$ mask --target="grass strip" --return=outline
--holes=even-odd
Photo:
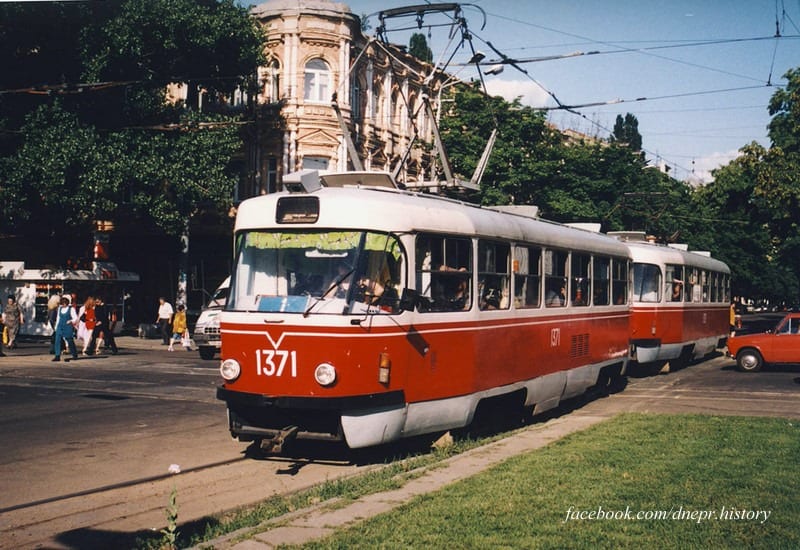
[[[302,546],[306,548],[577,548],[585,547],[658,548],[800,548],[799,516],[800,428],[795,421],[771,418],[625,414],[579,433],[573,434],[537,451],[515,457],[483,473],[411,502],[395,511],[364,521],[327,539]]]

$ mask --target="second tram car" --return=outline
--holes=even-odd
[[[309,182],[310,192],[299,189],[246,200],[239,207],[235,227],[235,254],[228,305],[220,315],[223,382],[216,395],[227,403],[230,433],[241,441],[258,441],[264,449],[277,450],[290,437],[342,441],[352,448],[373,446],[406,437],[468,426],[478,412],[500,404],[539,413],[595,386],[605,386],[624,375],[628,360],[630,251],[627,244],[608,236],[450,199],[398,190],[387,173],[385,185],[363,186],[359,174],[337,174]]]
[[[648,241],[643,232],[619,232],[608,234],[617,237],[628,244],[633,262],[633,279],[631,317],[631,360],[646,368],[659,367],[668,361],[674,367],[684,366],[693,360],[701,358],[724,346],[729,331],[730,271],[727,265],[706,253],[689,251],[680,245],[663,245]]]

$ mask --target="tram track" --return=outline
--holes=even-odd
[[[91,541],[102,541],[102,547],[130,547],[137,537],[157,532],[165,526],[165,511],[173,489],[177,495],[180,524],[192,522],[263,501],[275,495],[295,492],[365,468],[342,462],[302,460],[284,458],[257,460],[242,456],[232,459],[184,470],[177,474],[168,474],[130,480],[114,484],[9,506],[0,510],[3,520],[0,529],[0,548],[70,548],[91,546]]]
[[[158,482],[171,478],[176,474],[167,473],[162,475],[157,475],[144,478],[135,479],[109,485],[84,490],[72,493],[50,497],[29,502],[21,503],[3,508],[0,508],[0,514],[4,514],[15,511],[72,499],[100,494],[109,491],[113,491],[133,487],[144,484]],[[247,459],[244,457],[238,458],[192,468],[181,472],[185,474],[199,472],[213,468],[230,464]]]

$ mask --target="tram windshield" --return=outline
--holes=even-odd
[[[394,236],[380,233],[357,231],[298,231],[246,231],[237,235],[237,248],[229,300],[227,309],[237,311],[277,312],[309,314],[357,314],[370,313],[382,314],[398,312],[399,291],[404,285],[404,254],[399,240]]]

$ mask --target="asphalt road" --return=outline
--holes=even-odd
[[[216,361],[202,361],[197,354],[183,351],[168,352],[157,340],[120,339],[120,355],[81,359],[70,363],[51,363],[43,345],[25,343],[9,357],[0,358],[0,460],[4,471],[0,499],[0,548],[74,548],[129,547],[136,535],[165,527],[165,510],[172,488],[177,490],[181,523],[263,500],[270,496],[299,490],[325,480],[377,466],[353,463],[337,448],[313,449],[307,457],[258,459],[246,456],[246,447],[228,437],[224,405],[215,399],[214,390],[219,381]],[[757,373],[738,373],[732,360],[719,355],[709,360],[672,373],[639,378],[631,377],[625,390],[606,399],[572,402],[556,413],[564,418],[598,415],[608,416],[627,411],[662,413],[706,413],[789,417],[800,418],[800,366],[772,369]],[[181,469],[179,476],[167,472],[173,464]]]
[[[0,548],[88,548],[129,546],[136,534],[165,527],[165,510],[172,489],[178,488],[181,522],[263,500],[275,494],[299,490],[334,476],[345,475],[367,466],[354,466],[339,454],[314,460],[274,459],[266,461],[247,458],[246,446],[229,438],[224,403],[215,399],[215,389],[219,382],[218,361],[203,361],[196,352],[169,351],[156,340],[120,339],[121,354],[53,364],[44,344],[24,343],[0,359],[0,462],[3,472],[0,494]],[[173,464],[180,468],[180,476],[168,473]]]

